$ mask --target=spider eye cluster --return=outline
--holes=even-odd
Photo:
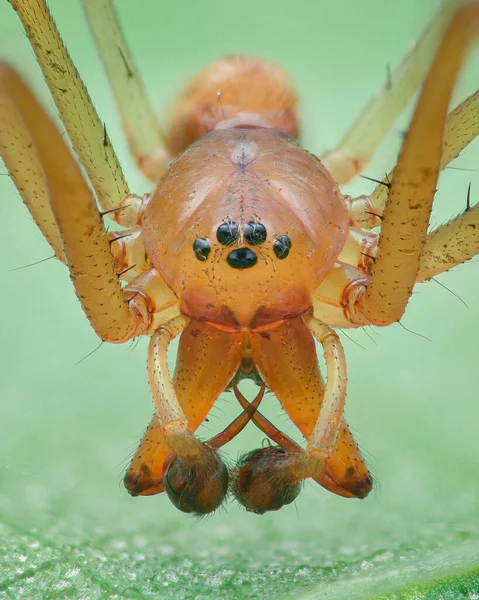
[[[232,268],[241,269],[250,268],[257,264],[257,256],[255,252],[249,248],[245,247],[239,247],[231,251],[226,258],[227,262]],[[258,246],[267,241],[267,231],[265,226],[257,220],[252,220],[245,224],[242,229],[242,237],[250,246]],[[240,240],[241,232],[238,223],[231,221],[225,221],[216,229],[216,236],[219,243],[224,246],[231,246]],[[277,258],[281,260],[286,258],[289,254],[292,244],[291,239],[286,235],[281,235],[276,237],[273,246],[273,250]],[[201,261],[206,261],[211,250],[211,245],[208,239],[197,237],[193,244],[193,250],[197,259]]]

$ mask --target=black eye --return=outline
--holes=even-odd
[[[244,227],[244,238],[252,245],[257,245],[262,244],[266,240],[267,234],[266,228],[263,224],[253,221],[249,221]]]
[[[209,240],[202,238],[197,238],[193,244],[193,250],[197,259],[201,261],[206,261],[211,249],[211,246]]]
[[[231,245],[238,239],[239,235],[239,231],[238,224],[234,222],[226,222],[219,226],[216,233],[218,241],[223,245],[227,246]]]
[[[233,268],[244,269],[249,268],[253,266],[257,263],[257,256],[253,251],[248,248],[237,248],[229,253],[227,260],[228,264]]]
[[[278,259],[283,259],[287,257],[290,249],[292,245],[290,238],[286,235],[280,235],[275,241],[273,247],[274,252]]]

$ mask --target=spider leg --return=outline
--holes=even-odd
[[[334,150],[320,158],[338,183],[345,183],[361,172],[370,160],[384,137],[424,79],[436,48],[458,4],[458,0],[449,0],[441,8],[434,19],[404,60],[391,74],[386,85],[368,104]]]
[[[451,112],[447,118],[442,149],[440,170],[442,171],[453,160],[470,144],[479,133],[479,90],[463,101]],[[369,229],[380,225],[380,218],[386,205],[391,181],[393,177],[394,169],[392,169],[378,185],[370,196],[359,196],[355,198],[347,197],[351,222],[353,226]],[[451,227],[436,238],[440,244],[444,236],[453,239],[454,229],[451,222]],[[464,226],[461,222],[457,222],[457,231],[469,226],[469,219]],[[453,264],[458,264],[468,259],[464,259]],[[430,251],[432,256],[433,251],[431,246]],[[426,245],[433,244],[432,240]],[[422,277],[418,281],[428,278]]]
[[[311,477],[332,491],[348,497],[364,497],[371,490],[371,482],[367,468],[342,416],[346,389],[345,365],[342,349],[333,331],[313,318],[298,317],[265,332],[255,330],[250,333],[251,357],[263,380],[274,393],[291,419],[308,441],[306,449],[299,452],[288,447],[282,450],[275,447],[256,450],[241,458],[233,474],[233,490],[237,500],[249,510],[260,513],[270,510],[276,510],[296,497],[302,480]],[[325,388],[318,366],[316,350],[312,333],[312,329],[324,345],[328,374],[328,380]],[[254,422],[259,420],[257,414],[252,417]]]
[[[349,298],[353,309],[350,319],[356,323],[385,325],[398,321],[403,314],[416,280],[421,257],[427,238],[427,230],[440,167],[444,132],[450,98],[460,67],[464,61],[467,50],[479,30],[479,2],[470,2],[457,11],[439,47],[428,75],[425,81],[400,154],[390,187],[387,205],[383,216],[377,256],[372,267],[370,283],[365,287],[355,287],[355,296]]]
[[[479,90],[477,90],[457,106],[448,116],[446,124],[440,170],[445,168],[452,160],[456,158],[465,147],[472,142],[475,137],[479,134]]]
[[[110,249],[115,261],[115,268],[117,273],[121,280],[129,283],[142,274],[152,268],[145,247],[141,229],[132,229],[130,230],[119,230],[108,234],[110,245]]]
[[[350,313],[349,298],[355,296],[356,289],[363,290],[369,283],[370,277],[357,267],[341,262],[337,261],[328,273],[327,277],[323,280],[320,286],[315,290],[313,298],[313,313],[316,318],[334,328],[346,329],[361,326],[350,318]]]
[[[119,110],[124,129],[126,132],[130,150],[140,168],[147,177],[156,182],[161,178],[171,159],[165,149],[161,132],[143,83],[128,47],[111,0],[83,0],[84,7]]]
[[[15,108],[12,98],[7,96],[0,91],[0,154],[12,179],[32,217],[49,243],[58,259],[65,264],[66,260],[61,237],[53,211],[50,204],[47,184],[40,160],[34,147],[29,133]],[[8,70],[4,63],[0,63],[3,77],[7,76]]]
[[[311,457],[311,461],[317,457],[328,459],[332,454],[340,428],[346,399],[347,378],[346,361],[343,348],[338,336],[335,331],[312,316],[308,315],[302,318],[314,336],[323,347],[327,370],[327,383],[324,396],[312,431],[308,439],[306,453]]]
[[[151,421],[125,477],[124,482],[131,495],[153,495],[164,491],[164,486],[162,480],[165,461],[171,453],[156,415]],[[207,441],[207,445],[217,450],[237,436],[252,418],[264,395],[265,389],[264,385],[252,403],[245,402],[244,411],[224,430]]]
[[[371,230],[375,227],[380,226],[382,211],[375,208],[369,196],[363,195],[353,198],[349,196],[345,196],[349,211],[350,221],[351,226],[367,230]]]
[[[70,151],[56,128],[30,91],[12,68],[2,62],[0,69],[0,99],[4,108],[0,117],[7,120],[13,111],[18,115],[14,124],[19,127],[19,141],[31,140],[34,149],[33,162],[37,171],[42,170],[45,177],[39,181],[22,182],[29,185],[23,193],[24,201],[35,207],[35,195],[32,191],[32,186],[39,185],[43,187],[40,197],[44,199],[48,195],[53,215],[63,242],[63,248],[74,286],[86,314],[97,334],[105,341],[122,342],[147,330],[149,319],[147,310],[140,298],[130,303],[121,289],[101,217],[90,189]],[[15,151],[7,152],[8,168],[15,172]]]
[[[337,260],[361,269],[368,272],[375,259],[378,240],[378,235],[359,228],[350,227],[344,246]]]
[[[124,174],[115,152],[109,140],[105,125],[100,119],[83,82],[80,77],[64,45],[47,6],[45,0],[9,0],[20,18],[30,42],[68,134],[75,152],[85,169],[103,211],[129,205],[131,211],[135,213],[130,219],[135,223],[139,205],[139,198],[131,196]]]
[[[428,236],[420,262],[419,270],[416,281],[420,282],[428,280],[470,259],[479,253],[479,203],[475,205],[454,219],[431,232]]]
[[[242,356],[242,332],[224,332],[207,324],[191,321],[188,325],[181,316],[160,329],[151,339],[148,366],[150,387],[157,411],[145,434],[125,476],[125,486],[132,495],[150,495],[164,491],[165,461],[172,455],[179,456],[192,470],[211,466],[214,461],[213,454],[192,434],[205,419],[214,402],[227,386],[238,369]],[[166,349],[174,335],[179,333],[182,328],[174,377],[170,377],[166,362]]]
[[[457,157],[463,149],[469,145],[479,133],[479,89],[463,101],[448,115],[445,128],[440,166],[440,170],[445,169],[449,163]],[[388,183],[392,181],[394,169],[386,176],[382,183],[377,186],[369,198],[371,203],[374,207],[373,212],[380,214],[383,212],[388,198],[389,187]]]

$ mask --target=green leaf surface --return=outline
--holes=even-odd
[[[53,260],[11,272],[52,254],[26,212],[8,178],[0,175],[2,242],[0,272],[0,598],[56,599],[157,598],[173,600],[306,598],[310,599],[479,600],[479,367],[479,263],[474,260],[439,279],[469,306],[435,283],[418,286],[401,326],[353,331],[342,337],[347,351],[350,383],[347,416],[377,479],[374,492],[364,502],[339,498],[308,482],[295,504],[261,518],[245,512],[230,502],[222,512],[198,522],[174,510],[165,495],[131,499],[121,485],[123,471],[152,412],[145,375],[146,341],[115,347],[98,344],[73,293],[66,269]],[[371,93],[385,81],[387,63],[396,64],[435,11],[436,0],[392,2],[272,1],[158,3],[147,0],[141,3],[116,3],[155,106],[163,107],[182,81],[216,56],[242,51],[271,58],[290,69],[297,82],[303,109],[303,136],[306,146],[317,153],[334,145]],[[108,88],[78,3],[52,0],[52,10],[125,166],[133,191],[143,194],[152,187],[137,175],[129,157]],[[448,170],[441,180],[433,222],[440,223],[464,209],[467,186],[472,181],[473,202],[477,202],[479,145],[475,142],[456,164],[471,171]],[[0,51],[24,72],[53,113],[53,106],[14,13],[6,2],[0,6]],[[404,115],[365,174],[379,178],[392,164],[408,115]],[[214,408],[202,433],[205,437],[219,430],[240,411],[232,396],[225,394]],[[263,438],[252,425],[227,449],[231,462],[242,452],[260,446]],[[458,100],[478,87],[477,53],[459,85]],[[265,412],[284,431],[295,434],[273,397],[265,398]],[[350,193],[368,193],[374,185],[359,180]]]

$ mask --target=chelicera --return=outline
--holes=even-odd
[[[205,515],[222,504],[229,489],[243,506],[256,514],[278,509],[296,499],[304,479],[312,478],[331,492],[347,497],[364,498],[372,488],[371,476],[343,415],[346,396],[346,361],[336,328],[389,325],[401,319],[415,283],[426,281],[479,253],[479,209],[475,206],[428,234],[429,218],[439,173],[479,132],[477,93],[447,115],[450,96],[467,50],[479,29],[479,2],[448,2],[387,87],[367,108],[336,149],[319,159],[299,146],[295,95],[287,75],[279,68],[262,60],[237,56],[219,60],[198,75],[177,100],[168,131],[161,134],[110,2],[83,1],[118,104],[133,156],[141,169],[156,185],[153,192],[142,197],[131,194],[104,127],[54,25],[44,0],[10,0],[25,28],[85,176],[54,124],[17,73],[6,63],[0,64],[1,155],[28,209],[57,256],[67,266],[86,315],[102,340],[120,344],[140,335],[150,335],[148,378],[156,411],[125,476],[125,485],[133,496],[166,492],[179,510]],[[338,188],[360,172],[419,83],[418,72],[424,80],[396,167],[369,197],[348,198]],[[194,434],[220,394],[231,387],[244,411],[222,433],[203,443]],[[216,450],[236,435],[252,420],[275,444],[247,453],[230,472]],[[258,409],[265,388],[271,390],[307,441],[304,449],[278,430]],[[249,404],[236,385],[246,377],[260,385],[258,396]],[[169,343],[180,335],[175,374],[169,372],[166,357]],[[318,366],[315,339],[324,350],[326,382]],[[112,219],[125,229],[107,234],[102,217]]]

